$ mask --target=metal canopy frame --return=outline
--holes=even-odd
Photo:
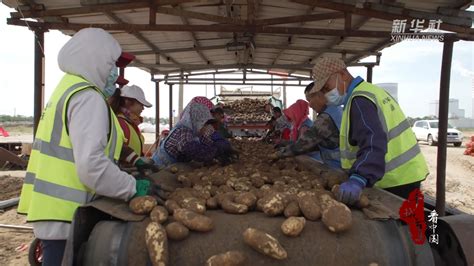
[[[216,74],[224,74],[218,70],[233,68],[243,71],[243,80],[257,81],[246,78],[246,73],[260,68],[267,71],[287,72],[288,76],[300,82],[307,81],[311,74],[312,62],[324,55],[338,55],[349,65],[359,65],[367,68],[367,80],[371,81],[373,68],[380,61],[380,51],[393,44],[390,39],[391,23],[395,19],[407,19],[442,20],[441,29],[452,33],[445,35],[440,86],[439,132],[436,203],[436,209],[441,216],[445,214],[446,141],[450,74],[453,45],[456,40],[474,40],[474,32],[472,28],[473,12],[464,11],[473,2],[466,0],[409,1],[399,2],[395,0],[368,1],[352,0],[275,0],[269,8],[263,0],[146,0],[141,1],[113,0],[77,0],[65,6],[59,2],[44,0],[40,5],[33,0],[5,1],[5,5],[17,9],[6,22],[11,25],[28,26],[35,34],[35,106],[34,110],[35,130],[43,107],[44,77],[44,32],[54,28],[71,35],[78,30],[89,27],[100,27],[120,37],[125,51],[138,55],[133,65],[149,71],[156,86],[156,107],[159,103],[160,79],[168,83],[170,91],[170,118],[172,114],[172,86],[178,82],[198,82],[199,71],[214,70]],[[163,43],[153,34],[165,32],[181,37],[180,33],[188,33],[188,39],[184,41],[185,45],[176,46],[180,41],[176,40],[170,44]],[[235,55],[229,59],[228,54],[217,53],[229,48],[229,39],[235,43],[247,38],[242,50],[228,52]],[[361,59],[375,54],[377,63],[358,63]],[[215,84],[226,81],[213,79],[199,81]],[[129,35],[138,44],[127,45]],[[154,74],[163,74],[165,78],[156,78]],[[273,78],[263,81],[272,83],[277,80]],[[158,107],[155,116],[160,117]],[[159,123],[157,123],[157,137],[159,133]],[[176,77],[176,73],[185,75]],[[190,53],[195,55],[186,57]]]

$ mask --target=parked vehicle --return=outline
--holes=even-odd
[[[439,124],[438,120],[420,120],[415,122],[412,128],[416,136],[417,140],[426,141],[429,145],[433,146],[437,144],[438,140],[438,124]],[[455,147],[460,147],[462,144],[463,135],[461,131],[458,130],[449,124],[448,123],[447,139],[447,143],[453,143]]]

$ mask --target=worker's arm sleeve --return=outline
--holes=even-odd
[[[182,147],[181,153],[185,155],[186,159],[201,162],[208,162],[212,160],[215,156],[217,153],[217,147],[213,145],[206,145],[199,141],[195,140],[186,143]]]
[[[334,133],[334,130],[337,130],[329,115],[323,113],[318,116],[314,122],[312,127],[307,130],[296,142],[290,145],[288,150],[292,152],[294,155],[298,155],[320,150],[319,149],[319,145],[325,140],[329,140],[331,135]]]
[[[108,141],[108,135],[110,122],[108,110],[103,98],[96,92],[92,90],[87,90],[76,93],[70,100],[67,112],[69,133],[73,149],[74,158],[78,175],[82,183],[93,190],[99,195],[126,200],[128,200],[136,193],[135,180],[132,176],[120,170],[118,166],[107,157],[104,152]]]
[[[387,136],[384,131],[381,123],[377,115],[377,108],[374,103],[364,97],[355,97],[352,102],[350,113],[350,125],[349,140],[352,145],[356,145],[360,148],[357,153],[357,159],[350,170],[350,174],[357,174],[367,179],[367,186],[371,187],[385,175],[385,155],[387,151]]]

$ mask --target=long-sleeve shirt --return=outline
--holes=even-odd
[[[377,114],[377,108],[373,102],[362,96],[357,96],[352,99],[351,105],[350,116],[349,143],[354,146],[358,146],[357,158],[351,169],[349,169],[349,174],[357,174],[367,179],[367,186],[371,187],[385,175],[385,155],[387,151],[388,140]],[[364,80],[358,76],[349,84],[348,90],[344,104],[347,108],[347,102],[355,88]]]
[[[198,138],[194,135],[191,129],[185,127],[181,127],[174,130],[169,137],[165,144],[165,149],[169,155],[181,162],[186,162],[194,160],[194,161],[205,162],[211,161],[220,151],[227,149],[231,146],[228,141],[221,137],[218,133],[214,132],[213,137],[206,137],[202,136]]]
[[[320,113],[317,117],[313,123],[313,126],[304,132],[304,134],[295,142],[291,144],[285,148],[284,155],[291,156],[303,154],[319,150],[319,146],[321,146],[329,149],[333,149],[339,147],[339,131],[337,127],[332,119],[329,115],[325,113]]]
[[[92,90],[85,90],[75,94],[69,101],[67,113],[69,134],[73,149],[73,153],[78,176],[81,182],[88,187],[92,189],[99,195],[125,200],[129,200],[136,192],[136,183],[134,178],[130,175],[120,170],[104,153],[108,141],[109,127],[109,113],[108,108],[100,94]],[[53,240],[64,239],[68,237],[70,227],[70,223],[56,222],[36,222],[33,224],[35,236],[41,239],[49,239]],[[91,113],[94,117],[91,120]]]
[[[358,146],[357,158],[351,169],[349,171],[350,174],[357,174],[367,179],[368,183],[367,186],[371,187],[385,175],[385,155],[387,151],[387,136],[384,131],[381,123],[377,115],[377,109],[374,103],[364,97],[354,97],[352,101],[350,113],[350,121],[349,142],[351,145]]]

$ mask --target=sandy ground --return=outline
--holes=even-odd
[[[446,201],[449,206],[474,215],[474,157],[465,155],[463,155],[465,148],[448,146],[447,151],[446,187]],[[422,185],[422,191],[431,196],[435,197],[436,185],[437,146],[429,146],[425,143],[420,142],[420,146],[429,166],[430,174]]]
[[[463,155],[464,147],[457,148],[452,146],[448,146],[447,153],[446,197],[447,203],[450,206],[474,215],[474,157]],[[33,238],[33,234],[29,232],[6,229],[0,228],[0,265],[28,265],[28,247]],[[3,200],[18,196],[21,188],[22,180],[26,171],[5,171],[0,173],[0,200]],[[426,143],[420,142],[421,149],[428,163],[430,170],[430,174],[424,183],[422,183],[422,189],[427,195],[435,196],[436,180],[436,161],[437,147],[428,146]],[[13,208],[0,213],[0,224],[25,225],[25,216],[16,214],[16,209]],[[154,134],[146,134],[147,143],[153,143]],[[474,133],[466,135],[469,136],[474,135]]]
[[[0,265],[28,265],[28,250],[30,242],[33,240],[33,233],[29,231],[22,231],[0,228]],[[0,188],[1,186],[0,200],[3,200],[19,196],[22,183],[25,173],[25,171],[5,171],[0,173]],[[0,224],[17,225],[26,225],[26,217],[22,215],[18,215],[16,212],[16,208],[12,208],[4,212],[0,212]]]

